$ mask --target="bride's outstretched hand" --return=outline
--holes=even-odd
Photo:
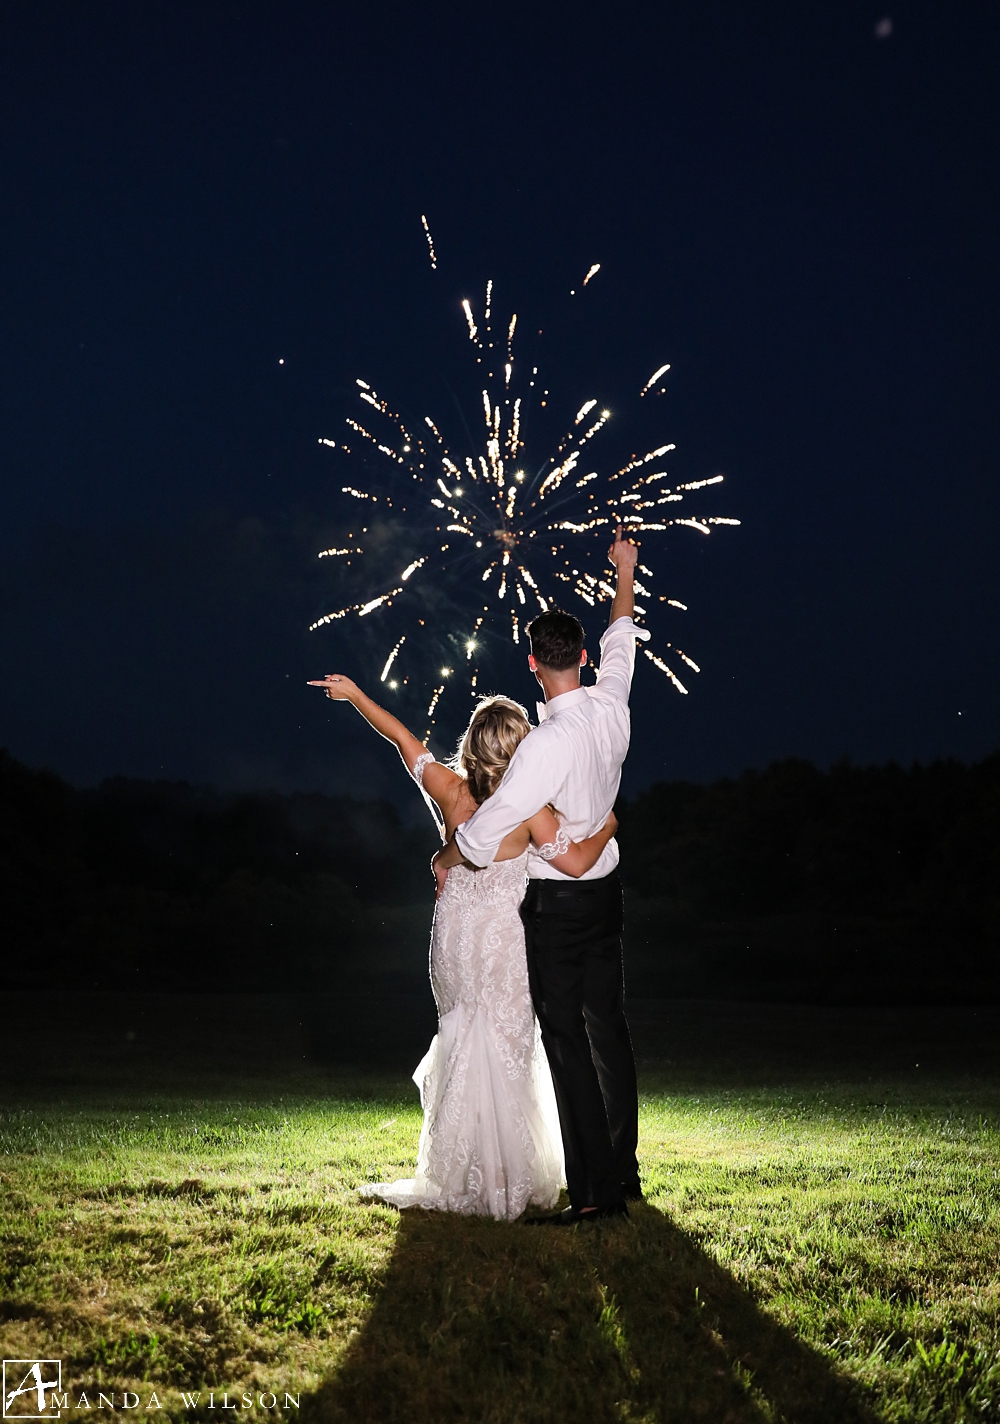
[[[321,680],[310,680],[307,684],[325,689],[327,696],[334,700],[352,700],[361,691],[352,680],[342,675],[332,674]]]

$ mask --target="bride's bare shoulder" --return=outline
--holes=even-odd
[[[448,767],[438,761],[430,761],[422,767],[422,783],[426,791],[440,804],[446,800],[450,803],[466,789],[465,779]]]

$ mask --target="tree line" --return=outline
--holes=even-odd
[[[632,955],[644,981],[676,994],[844,1002],[983,1002],[1000,1000],[1000,756],[999,752],[970,767],[950,759],[929,765],[858,767],[842,761],[825,773],[804,760],[788,760],[704,787],[681,782],[655,785],[622,808],[620,839],[626,879],[636,899],[632,921]]]
[[[617,807],[628,912],[626,959],[630,992],[648,995],[810,1000],[817,1002],[985,1002],[1000,997],[1000,752],[970,767],[951,760],[913,768],[838,765],[826,772],[797,759],[705,786],[682,782],[660,783]],[[304,793],[231,795],[185,784],[113,778],[93,789],[75,789],[51,772],[31,769],[0,751],[0,879],[6,940],[0,982],[9,988],[47,984],[83,989],[256,990],[284,986],[331,995],[350,980],[418,981],[424,977],[433,892],[427,865],[435,844],[433,829],[409,829],[391,803]]]

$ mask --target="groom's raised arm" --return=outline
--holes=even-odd
[[[611,697],[628,705],[634,668],[636,639],[647,640],[650,636],[648,630],[637,627],[634,622],[634,576],[638,553],[636,545],[623,537],[620,525],[608,556],[617,571],[616,590],[610,612],[609,625],[601,639],[601,654],[597,677],[597,689],[603,697]]]
[[[493,862],[500,844],[508,834],[534,815],[551,800],[554,792],[553,780],[544,751],[544,736],[538,738],[537,729],[520,743],[496,792],[482,804],[469,820],[457,828],[454,839],[458,851],[472,866],[483,867]]]

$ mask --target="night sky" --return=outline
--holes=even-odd
[[[1000,11],[995,4],[843,3],[349,6],[337,3],[24,3],[1,7],[3,319],[0,432],[2,671],[0,744],[83,785],[116,773],[258,788],[410,795],[391,754],[353,714],[305,686],[305,678],[343,670],[375,690],[378,669],[347,623],[308,633],[331,599],[317,555],[337,530],[344,470],[320,444],[354,411],[353,378],[363,374],[414,416],[442,408],[465,340],[460,298],[481,299],[485,280],[544,337],[544,374],[554,402],[571,415],[590,394],[622,413],[656,365],[672,365],[655,413],[678,480],[727,475],[711,511],[741,518],[741,529],[669,537],[670,593],[689,605],[680,639],[704,669],[682,698],[643,660],[636,675],[628,792],[661,778],[709,779],[796,754],[821,764],[981,756],[998,746],[998,280],[997,87]],[[531,703],[536,687],[513,658],[494,685]],[[440,267],[430,271],[419,214],[429,216]],[[603,267],[581,300],[567,295],[594,261]],[[603,619],[584,619],[593,646]]]

